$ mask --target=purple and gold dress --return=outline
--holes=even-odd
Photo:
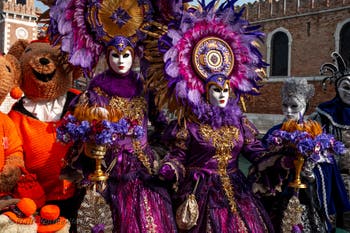
[[[122,139],[114,143],[112,147],[108,149],[104,159],[107,167],[111,168],[107,182],[107,187],[103,193],[112,210],[114,228],[113,232],[143,232],[166,233],[177,232],[176,225],[173,216],[171,201],[168,193],[159,179],[154,176],[157,164],[157,158],[150,148],[147,142],[147,102],[144,96],[143,83],[136,73],[132,72],[125,76],[117,77],[112,71],[107,71],[98,75],[92,80],[84,97],[80,97],[76,104],[84,102],[91,106],[100,106],[108,110],[110,115],[119,118],[127,119],[131,128],[133,124],[142,126],[144,132],[139,134],[137,138],[133,135],[126,136]],[[81,167],[84,174],[88,174],[87,170],[89,166],[84,164],[84,162],[80,162],[74,166]],[[86,158],[77,161],[86,161]],[[110,166],[113,160],[115,165]]]
[[[175,170],[177,185],[177,191],[174,195],[174,207],[178,207],[194,189],[197,180],[199,180],[195,195],[199,208],[199,217],[195,226],[184,232],[211,232],[224,233],[247,232],[257,233],[274,232],[270,221],[260,202],[253,195],[248,181],[238,166],[238,158],[240,154],[246,157],[250,162],[255,163],[264,156],[264,146],[256,139],[257,129],[241,113],[238,107],[232,101],[229,106],[222,110],[218,108],[214,111],[207,111],[218,117],[212,116],[201,124],[193,122],[187,122],[186,127],[181,127],[176,123],[172,125],[166,133],[166,138],[171,144],[171,150],[162,163],[168,165]],[[214,121],[221,122],[218,126],[209,123]]]

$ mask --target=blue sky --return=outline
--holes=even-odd
[[[46,10],[47,8],[45,5],[40,2],[36,0],[35,1],[35,6],[40,8],[41,10],[42,8],[42,11]],[[237,3],[239,5],[249,2],[253,2],[256,0],[238,0]]]

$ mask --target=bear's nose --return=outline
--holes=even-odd
[[[50,63],[50,61],[46,58],[40,58],[39,61],[42,65],[46,65]]]

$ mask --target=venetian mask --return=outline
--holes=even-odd
[[[348,105],[350,105],[350,76],[347,76],[343,78],[338,82],[337,89],[337,91],[342,102],[343,102]]]
[[[307,104],[305,98],[301,97],[300,95],[299,99],[297,96],[292,95],[283,99],[282,106],[283,115],[284,115],[287,120],[293,119],[295,120],[299,120],[304,114],[305,113]]]
[[[108,60],[109,66],[115,73],[123,75],[123,74],[127,74],[130,70],[132,66],[133,62],[133,58],[132,53],[130,50],[127,50],[122,53],[120,53],[115,50],[110,50]]]
[[[107,59],[109,68],[115,72],[117,74],[124,75],[128,73],[131,69],[133,63],[134,53],[133,45],[127,38],[120,36],[118,36],[114,38],[108,43],[107,55]]]
[[[229,82],[224,75],[214,75],[208,79],[208,83],[206,84],[207,98],[208,101],[211,105],[216,106],[223,108],[227,105],[230,93]]]

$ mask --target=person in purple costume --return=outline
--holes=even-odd
[[[84,93],[72,104],[72,108],[76,115],[89,109],[95,115],[102,116],[113,122],[123,118],[131,128],[137,126],[139,130],[134,130],[132,135],[128,135],[114,143],[112,147],[108,149],[104,159],[106,166],[110,170],[109,175],[103,195],[111,207],[114,227],[113,232],[146,232],[169,233],[177,231],[169,195],[160,180],[154,176],[157,169],[157,157],[150,148],[147,141],[147,103],[146,94],[143,88],[143,80],[138,73],[134,72],[131,68],[135,57],[133,44],[125,37],[117,36],[108,43],[106,57],[109,69],[95,76]],[[82,175],[90,172],[86,156],[79,156],[83,158],[74,161],[75,169],[82,169]]]
[[[259,233],[274,232],[268,216],[262,205],[252,192],[250,184],[238,166],[238,158],[241,154],[254,164],[266,155],[264,146],[256,137],[258,133],[256,128],[242,113],[239,103],[243,94],[258,94],[258,82],[264,75],[256,70],[264,68],[266,64],[262,60],[262,56],[255,45],[256,39],[263,35],[254,27],[250,27],[248,23],[240,18],[241,13],[234,13],[234,1],[226,1],[219,5],[217,1],[199,1],[199,5],[185,9],[182,15],[181,22],[177,22],[178,27],[169,29],[160,39],[159,44],[164,63],[164,73],[158,78],[160,87],[157,96],[159,108],[166,107],[177,119],[169,124],[164,133],[163,139],[169,147],[169,151],[161,161],[159,175],[163,180],[173,184],[172,200],[179,232],[200,233],[204,232],[223,233],[233,233],[244,232]]]
[[[177,182],[178,189],[174,197],[175,208],[179,206],[193,191],[199,206],[199,217],[194,226],[188,229],[181,229],[185,232],[238,232],[273,232],[269,219],[260,202],[254,197],[246,178],[238,166],[238,157],[240,153],[254,164],[263,157],[265,149],[256,138],[258,131],[242,113],[235,100],[229,97],[230,90],[227,78],[223,75],[214,75],[207,80],[206,88],[208,105],[202,107],[208,115],[204,116],[197,122],[189,120],[186,124],[182,126],[175,123],[165,133],[167,141],[173,142],[172,149],[165,158],[159,173],[167,180]]]

